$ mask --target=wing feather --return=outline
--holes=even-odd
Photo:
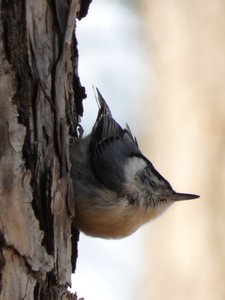
[[[103,184],[108,187],[116,191],[116,192],[120,192],[124,181],[124,174],[123,172],[125,163],[127,158],[133,155],[140,155],[141,153],[139,149],[135,138],[134,138],[128,125],[127,124],[127,128],[123,129],[121,127],[113,118],[110,110],[106,102],[100,93],[96,88],[98,100],[100,106],[99,111],[96,122],[93,128],[92,133],[92,140],[90,146],[91,160],[94,171],[96,175]]]

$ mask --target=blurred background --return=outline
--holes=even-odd
[[[158,170],[172,185],[176,191],[200,194],[200,199],[175,204],[161,217],[144,226],[131,236],[122,240],[102,240],[80,235],[79,254],[76,273],[73,277],[73,290],[86,300],[148,300],[152,299],[157,300],[225,300],[225,294],[225,0],[219,0],[166,0],[113,1],[107,0],[93,0],[87,17],[77,24],[79,54],[79,73],[82,83],[86,88],[88,97],[85,101],[85,112],[81,123],[88,134],[96,118],[97,107],[91,85],[97,86],[107,101],[116,120],[122,125],[129,124],[143,152],[153,163]]]

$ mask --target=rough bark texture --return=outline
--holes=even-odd
[[[74,33],[75,16],[83,17],[87,12],[89,1],[83,1],[82,6],[78,0],[62,1],[0,0],[1,17],[0,24],[0,166],[0,299],[77,299],[76,295],[72,295],[66,290],[71,280],[71,272],[75,269],[78,233],[72,232],[71,225],[74,214],[74,202],[71,181],[69,174],[69,159],[68,155],[69,133],[75,134],[78,115],[82,115],[82,100],[85,96],[84,90],[81,86],[77,72],[77,65],[78,55]]]

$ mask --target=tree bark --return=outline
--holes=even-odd
[[[71,229],[71,225],[74,215],[74,201],[71,181],[69,173],[70,167],[68,151],[69,145],[69,134],[75,135],[79,115],[82,115],[82,100],[85,96],[85,92],[80,83],[77,70],[78,54],[74,32],[75,17],[81,18],[86,15],[90,1],[82,1],[81,5],[78,0],[62,1],[0,0],[1,17],[0,22],[0,96],[0,189],[0,299],[77,299],[76,295],[69,293],[67,289],[71,282],[71,274],[75,269],[77,250],[78,233]]]

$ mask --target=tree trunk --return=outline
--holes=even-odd
[[[76,295],[71,294],[66,290],[71,281],[71,272],[75,269],[78,233],[72,232],[71,225],[74,215],[74,199],[69,171],[70,167],[68,154],[69,134],[75,134],[78,121],[78,115],[82,115],[82,100],[85,96],[84,90],[81,86],[77,72],[77,65],[78,55],[74,30],[74,24],[76,16],[80,18],[86,15],[90,1],[82,1],[82,6],[78,0],[62,1],[0,0],[1,7],[0,30],[1,35],[0,44],[0,157],[1,164],[0,173],[0,299],[77,299]]]

